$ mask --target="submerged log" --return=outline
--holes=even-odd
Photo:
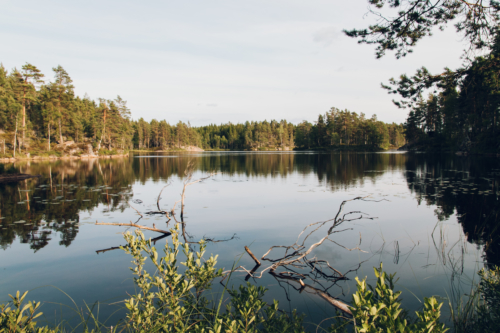
[[[42,176],[40,175],[20,174],[0,174],[0,183],[16,182],[19,181],[32,178],[38,178]]]

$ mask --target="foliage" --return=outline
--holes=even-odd
[[[216,306],[205,297],[204,292],[210,290],[213,280],[222,275],[222,270],[215,270],[217,257],[211,256],[206,261],[202,261],[206,245],[200,241],[199,251],[193,252],[187,243],[182,245],[178,238],[178,226],[172,230],[172,246],[167,242],[164,249],[164,257],[159,258],[157,250],[152,246],[150,240],[146,240],[141,232],[136,231],[136,237],[128,233],[125,237],[129,245],[122,249],[132,255],[134,266],[131,270],[135,276],[134,281],[141,291],[124,302],[129,311],[127,318],[127,326],[135,332],[154,332],[158,331],[191,332],[265,332],[302,331],[302,318],[293,313],[291,319],[285,314],[280,314],[276,300],[271,307],[261,300],[267,289],[250,285],[240,286],[239,290],[230,290],[231,300],[224,313],[220,312],[221,301]],[[181,248],[187,261],[179,263],[186,268],[183,274],[179,272],[178,258]],[[153,276],[144,269],[148,256],[156,272]]]
[[[31,149],[33,145],[43,142],[47,151],[51,151],[53,142],[61,144],[67,141],[97,143],[98,150],[102,146],[110,150],[115,149],[123,150],[131,146],[132,133],[132,124],[130,118],[130,111],[126,106],[126,102],[119,96],[113,100],[99,99],[97,103],[86,96],[82,98],[75,96],[72,80],[68,73],[60,66],[53,68],[54,78],[52,82],[45,83],[40,79],[44,76],[36,66],[27,63],[20,71],[15,68],[9,72],[0,64],[0,129],[11,134],[8,143],[4,134],[2,140],[11,152],[15,146],[24,152]]]
[[[455,332],[493,332],[498,330],[498,324],[500,321],[500,267],[497,266],[490,269],[482,269],[479,273],[481,280],[477,289],[473,290],[467,301],[461,307],[457,313],[453,317]]]
[[[424,67],[418,69],[414,75],[403,74],[398,79],[391,78],[388,84],[381,84],[391,94],[398,94],[401,99],[393,102],[400,108],[411,108],[406,124],[406,138],[409,143],[416,143],[432,150],[441,149],[496,153],[500,152],[498,127],[500,103],[498,85],[498,74],[500,66],[500,32],[498,28],[500,21],[500,2],[493,0],[487,1],[477,0],[473,1],[455,0],[432,1],[424,0],[368,0],[371,6],[370,13],[378,17],[377,23],[366,29],[344,31],[348,36],[359,39],[359,43],[377,44],[376,53],[378,59],[388,50],[395,50],[397,58],[407,55],[420,40],[432,34],[434,28],[444,29],[446,24],[454,22],[457,33],[462,34],[468,45],[465,56],[467,60],[463,66],[454,70],[446,68],[440,73],[432,73]],[[425,102],[421,95],[431,93]],[[464,140],[468,142],[472,141],[472,149]],[[475,57],[478,52],[482,56]],[[391,16],[391,11],[397,12]]]
[[[163,250],[164,256],[160,257],[151,240],[147,240],[139,230],[134,235],[127,233],[125,237],[129,245],[121,248],[133,257],[133,267],[134,281],[139,289],[138,293],[124,301],[128,312],[125,323],[116,325],[112,331],[156,332],[306,332],[303,322],[304,316],[293,311],[290,315],[282,312],[276,300],[271,305],[262,300],[267,289],[247,283],[236,289],[224,289],[230,296],[223,312],[223,294],[218,302],[209,300],[206,294],[211,288],[214,279],[222,276],[222,271],[216,269],[217,257],[212,255],[204,261],[205,244],[200,242],[199,251],[195,251],[192,246],[179,240],[179,226],[172,231],[171,245],[167,242]],[[379,268],[374,268],[377,284],[373,287],[363,280],[356,278],[358,285],[351,307],[352,319],[337,317],[337,322],[329,328],[330,332],[349,332],[347,324],[352,323],[356,332],[447,332],[445,326],[439,322],[441,306],[434,297],[425,298],[423,311],[416,311],[416,318],[412,319],[402,307],[398,299],[401,292],[395,292],[395,274],[384,273],[382,263]],[[494,331],[499,318],[500,268],[480,271],[481,283],[478,292],[484,301],[476,308],[477,314],[469,331]],[[23,306],[23,301],[27,293],[21,296],[17,293],[16,297],[12,297],[14,309],[7,305],[0,306],[0,332],[55,332],[60,329],[52,330],[47,327],[37,327],[33,320],[42,314],[36,312],[41,303],[30,302]],[[154,274],[148,273],[145,268],[148,260],[153,266]],[[96,322],[98,332],[107,329]],[[178,262],[182,258],[186,258],[184,262]]]
[[[42,315],[42,312],[34,313],[40,308],[40,302],[29,301],[27,304],[23,305],[23,302],[28,292],[25,292],[22,296],[18,291],[15,296],[9,295],[12,300],[12,304],[0,305],[0,332],[19,333],[42,333],[57,332],[46,327],[41,328],[37,326],[34,320]]]
[[[195,127],[181,121],[171,124],[164,120],[153,119],[148,122],[142,118],[131,120],[131,113],[123,99],[119,96],[113,100],[101,98],[92,101],[88,96],[81,97],[75,96],[73,81],[67,72],[60,66],[53,68],[54,78],[52,82],[45,83],[40,79],[45,76],[34,65],[25,64],[21,72],[14,68],[10,72],[0,65],[0,129],[7,134],[0,134],[0,144],[5,144],[6,149],[5,156],[14,156],[13,149],[17,146],[18,154],[32,153],[42,147],[45,152],[53,153],[66,147],[60,144],[71,140],[78,144],[91,145],[98,155],[107,155],[109,151],[123,151],[131,148],[160,150],[165,149],[185,149],[191,146],[207,149],[290,150],[294,148],[329,147],[335,145],[353,145],[374,146],[386,148],[390,145],[401,146],[404,142],[402,125],[386,124],[377,120],[375,116],[365,120],[364,115],[332,108],[326,115],[320,115],[315,125],[305,122],[297,126],[285,120],[256,121],[234,124],[230,123]]]
[[[404,129],[402,125],[392,124],[388,124],[377,120],[376,114],[367,119],[364,113],[359,114],[346,110],[341,110],[336,108],[332,108],[324,115],[319,115],[318,119],[314,125],[305,121],[296,126],[296,145],[301,148],[322,147],[338,147],[341,145],[347,146],[351,145],[381,147],[387,149],[390,145],[400,147],[405,143],[404,133]]]
[[[453,78],[454,74],[450,72],[435,80],[437,87],[440,91],[431,94],[425,101],[420,94],[431,83],[425,78],[414,77],[410,78],[402,76],[400,81],[393,80],[393,84],[399,87],[392,93],[398,93],[406,100],[398,103],[402,106],[407,105],[412,109],[405,124],[407,140],[411,142],[422,142],[428,139],[432,142],[441,142],[445,148],[467,151],[477,151],[495,153],[500,151],[500,146],[498,145],[500,121],[500,91],[498,87],[498,75],[500,67],[500,45],[489,56],[476,58],[468,68],[463,70],[463,76],[460,80]],[[464,146],[464,139],[472,141],[469,146]]]
[[[424,309],[422,312],[416,312],[417,318],[416,322],[411,322],[407,312],[400,308],[401,302],[398,301],[401,291],[394,292],[394,280],[395,274],[386,274],[382,269],[382,263],[379,268],[374,268],[375,275],[377,279],[377,286],[374,288],[366,283],[366,278],[363,280],[356,279],[358,283],[357,291],[353,296],[353,304],[352,311],[355,323],[359,332],[369,333],[376,332],[446,332],[445,324],[439,324],[440,312],[441,306],[434,297],[425,298]]]
[[[482,269],[479,273],[481,280],[478,292],[481,295],[482,301],[478,308],[478,319],[473,325],[477,331],[494,331],[498,328],[498,324],[500,321],[500,267],[496,267],[489,270]]]
[[[347,36],[360,39],[358,43],[377,44],[376,53],[377,58],[382,57],[387,50],[396,51],[396,57],[400,58],[412,52],[412,48],[422,39],[432,35],[432,30],[436,27],[443,30],[447,23],[454,22],[456,30],[469,42],[469,50],[491,48],[499,21],[498,11],[500,10],[500,2],[493,0],[488,1],[478,0],[469,1],[461,0],[446,0],[440,1],[418,0],[367,0],[371,6],[370,13],[379,18],[378,22],[365,29],[344,30]],[[391,9],[397,13],[393,16],[386,15]],[[383,12],[378,12],[383,9],[387,9]]]

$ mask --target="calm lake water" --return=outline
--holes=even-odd
[[[101,251],[124,244],[122,233],[131,228],[95,225],[96,221],[108,223],[134,223],[141,217],[127,203],[143,213],[155,210],[158,194],[166,184],[171,183],[161,194],[161,209],[170,210],[182,191],[185,169],[191,161],[194,165],[194,180],[216,171],[215,176],[187,188],[184,222],[188,238],[194,242],[203,238],[229,241],[208,243],[207,254],[218,254],[218,266],[229,270],[235,262],[250,269],[255,265],[243,248],[247,245],[259,259],[273,245],[292,245],[305,227],[309,224],[334,218],[342,201],[362,196],[371,201],[348,201],[343,211],[360,211],[374,218],[348,221],[337,228],[343,232],[335,233],[307,257],[325,261],[348,278],[337,282],[331,270],[324,270],[330,277],[308,267],[289,267],[306,276],[304,283],[349,303],[356,287],[355,275],[374,281],[373,267],[383,263],[386,272],[397,272],[404,305],[413,311],[421,308],[423,297],[438,295],[442,301],[468,293],[472,283],[478,280],[476,272],[487,264],[500,264],[499,230],[500,160],[488,157],[392,153],[349,153],[337,154],[305,152],[261,153],[239,152],[208,152],[191,154],[136,155],[129,158],[82,161],[24,162],[0,165],[0,172],[18,172],[43,175],[39,178],[0,186],[0,242],[2,249],[0,260],[0,301],[9,301],[8,294],[29,290],[29,299],[44,301],[42,310],[49,322],[72,317],[72,307],[99,302],[99,318],[112,324],[124,315],[119,302],[134,292],[129,256],[120,249]],[[311,288],[299,293],[299,284],[264,273],[262,278],[249,281],[268,287],[267,300],[278,299],[284,310],[296,308],[308,316],[306,321],[316,323],[334,315],[334,309]],[[167,225],[165,216],[145,215],[137,224],[162,229],[172,228],[174,221]],[[326,235],[330,222],[306,239],[306,248]],[[245,283],[245,272],[232,275],[231,284]],[[276,259],[285,253],[275,250],[269,256]],[[159,233],[145,231],[146,237],[157,238]],[[159,249],[168,237],[156,242]],[[214,292],[220,290],[220,284],[215,284]]]

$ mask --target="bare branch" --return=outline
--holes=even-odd
[[[104,225],[123,226],[128,226],[137,228],[142,229],[158,232],[170,235],[171,234],[169,231],[159,230],[161,229],[152,228],[135,224],[131,222],[129,223],[99,223],[96,221],[95,225]]]

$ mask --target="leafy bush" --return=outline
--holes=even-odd
[[[41,328],[36,326],[35,319],[42,315],[42,312],[35,313],[40,306],[40,302],[29,302],[23,306],[23,302],[28,292],[25,292],[21,297],[19,291],[18,291],[15,297],[9,294],[12,300],[12,304],[0,305],[0,332],[19,333],[43,333],[56,332],[46,327]]]
[[[423,312],[416,312],[417,318],[413,323],[406,311],[400,308],[401,303],[397,300],[401,292],[394,292],[394,280],[395,274],[386,274],[381,263],[380,268],[374,268],[375,275],[377,278],[377,286],[374,288],[366,283],[366,278],[361,281],[356,277],[356,281],[358,282],[357,291],[353,296],[353,304],[352,311],[354,318],[354,322],[358,332],[374,333],[375,332],[446,332],[445,324],[439,324],[440,312],[441,306],[434,297],[426,298],[425,299]]]
[[[249,284],[243,285],[236,289],[224,289],[218,301],[208,300],[206,293],[211,289],[213,280],[222,276],[222,271],[216,269],[217,257],[212,255],[205,261],[205,243],[200,242],[198,251],[193,250],[194,245],[184,244],[179,240],[179,229],[178,225],[172,231],[171,240],[166,243],[161,256],[150,240],[146,240],[140,231],[124,235],[128,245],[121,248],[132,257],[134,281],[139,291],[124,302],[128,312],[124,322],[112,328],[110,332],[198,332],[202,333],[271,332],[305,332],[304,315],[299,315],[294,311],[288,314],[280,310],[278,300],[269,305],[263,298],[267,289]],[[352,319],[337,317],[337,322],[329,328],[330,332],[342,332],[351,331],[371,333],[377,332],[447,332],[445,325],[439,322],[441,306],[434,297],[425,298],[424,307],[413,319],[401,306],[399,299],[401,292],[395,292],[395,274],[384,273],[382,263],[379,268],[374,268],[377,283],[375,287],[370,286],[366,281],[356,278],[358,285],[351,305]],[[480,271],[481,283],[477,290],[482,296],[483,302],[476,308],[477,314],[472,330],[481,331],[495,331],[500,313],[500,269]],[[22,306],[26,293],[19,297],[19,291],[9,304],[0,306],[0,332],[33,333],[57,332],[46,327],[37,327],[34,320],[42,314],[36,312],[41,303],[30,302]],[[153,264],[154,274],[146,271],[145,266],[148,261]],[[97,322],[95,329],[99,332],[110,330]],[[230,296],[224,308],[222,306],[225,292]],[[186,262],[179,262],[183,252]],[[82,325],[86,332],[88,325]]]
[[[490,269],[481,269],[479,273],[481,280],[476,290],[473,290],[467,301],[462,307],[461,311],[453,318],[456,332],[493,332],[498,331],[498,327],[500,323],[500,267],[495,267]]]
[[[141,232],[137,230],[135,236],[129,233],[125,235],[128,245],[124,250],[134,257],[132,271],[135,276],[134,281],[141,291],[124,302],[129,311],[126,325],[135,332],[259,332],[303,332],[302,318],[294,313],[290,316],[279,312],[279,306],[276,300],[272,306],[261,300],[267,289],[248,284],[236,290],[228,290],[231,299],[224,312],[220,311],[222,300],[216,304],[208,300],[203,293],[211,288],[213,279],[222,276],[222,271],[214,269],[218,258],[213,256],[204,261],[205,245],[202,240],[198,252],[192,252],[188,244],[182,244],[178,238],[178,226],[172,232],[172,246],[167,242],[163,250],[164,256],[160,257],[150,240],[146,240]],[[183,274],[179,272],[178,258],[181,248],[187,261],[179,263],[186,268]],[[148,258],[154,264],[155,274],[151,275],[143,268]]]

